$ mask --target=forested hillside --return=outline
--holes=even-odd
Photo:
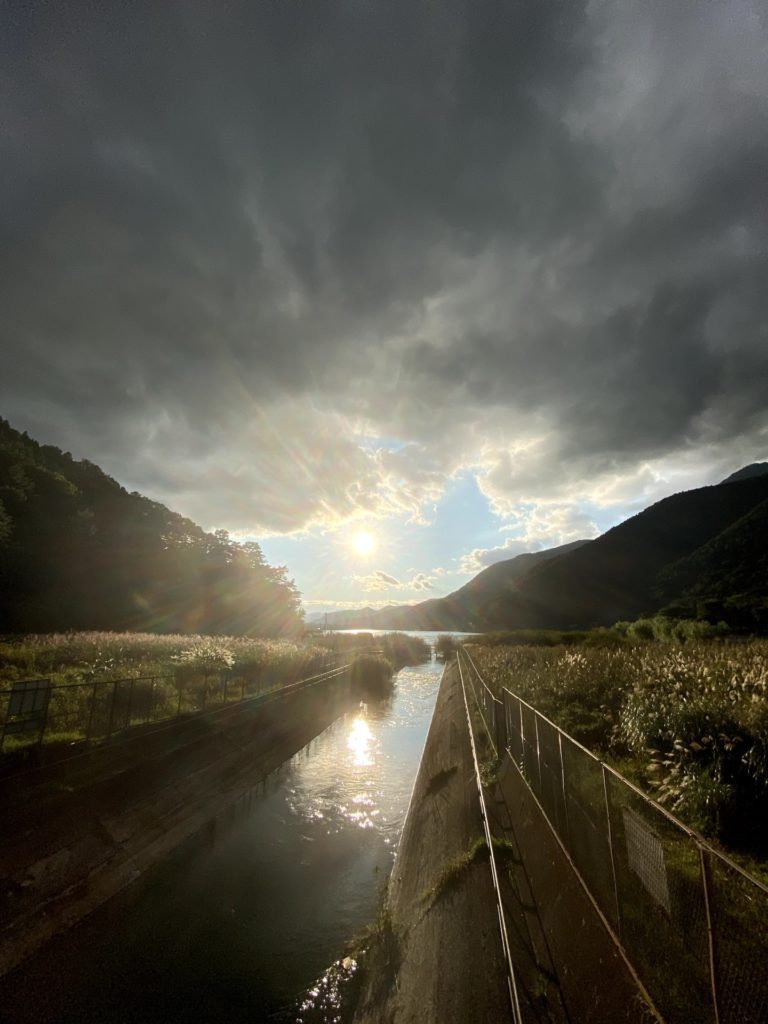
[[[489,605],[493,605],[502,595],[510,592],[524,576],[544,563],[590,543],[584,539],[542,551],[522,554],[490,565],[462,587],[444,598],[432,598],[414,605],[329,613],[324,619],[331,628],[358,628],[456,630],[484,629]]]
[[[768,630],[768,499],[690,555],[665,569],[660,578],[660,593],[672,602],[667,611],[687,618],[705,618],[711,621],[723,620],[732,625],[747,629]]]
[[[611,624],[621,619],[630,620],[657,610],[663,602],[660,592],[660,573],[675,562],[689,557],[768,498],[768,475],[682,492],[656,503],[588,544],[544,565],[521,580],[517,591],[502,595],[488,611],[488,628],[580,628]],[[719,575],[739,569],[729,561],[711,567]],[[755,544],[766,546],[765,534],[755,537]]]
[[[768,627],[768,477],[762,463],[744,469],[718,485],[683,492],[664,499],[589,542],[579,542],[493,564],[453,594],[409,606],[328,614],[328,624],[334,627],[453,629],[459,630],[578,629],[609,625],[662,611],[673,616],[722,621],[735,628],[763,631]]]
[[[0,419],[0,633],[78,629],[96,629],[267,635],[285,635],[301,625],[299,594],[283,568],[267,566],[257,543],[238,544],[223,531],[209,534],[190,520],[137,493],[129,493],[94,464],[76,459],[52,446],[42,446]]]

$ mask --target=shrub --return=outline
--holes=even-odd
[[[394,669],[390,661],[380,655],[362,654],[355,657],[351,664],[350,671],[351,682],[354,689],[362,696],[370,698],[385,697],[391,692]]]
[[[435,646],[435,650],[438,660],[447,661],[452,657],[458,646],[454,638],[449,635],[442,635],[438,637]]]
[[[684,645],[646,641],[616,647],[470,647],[470,652],[488,683],[497,690],[506,685],[581,742],[605,756],[631,755],[630,773],[647,785],[655,797],[695,827],[731,843],[761,846],[768,842],[765,821],[768,808],[768,641],[733,643],[687,639]]]

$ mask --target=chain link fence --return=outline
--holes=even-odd
[[[287,683],[276,682],[265,676],[259,679],[247,678],[232,671],[210,673],[186,680],[170,674],[60,685],[55,686],[46,678],[16,681],[9,689],[0,691],[0,755],[27,750],[45,744],[102,743],[132,727],[167,721],[180,716],[214,710],[244,701],[267,701],[292,690],[325,681],[346,671],[348,664],[338,665],[331,659],[316,675]]]
[[[479,713],[500,758],[510,758],[527,783],[617,941],[667,1024],[766,1024],[768,1012],[768,888],[730,860],[506,687],[498,699],[485,683],[470,654],[463,648],[459,655],[473,689]]]

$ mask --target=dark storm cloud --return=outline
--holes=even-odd
[[[0,197],[3,405],[12,422],[103,462],[133,484],[179,499],[200,518],[245,527],[257,502],[260,525],[282,530],[380,505],[382,479],[407,489],[420,470],[364,458],[333,425],[316,443],[327,410],[390,436],[420,441],[431,478],[407,499],[435,498],[434,452],[459,425],[511,436],[535,419],[557,435],[534,474],[581,460],[588,471],[625,465],[703,440],[718,443],[763,427],[767,307],[765,28],[756,5],[738,0],[718,6],[530,0],[526,3],[199,3],[9,4],[0,57],[3,187]],[[521,475],[497,471],[497,487],[513,490]]]

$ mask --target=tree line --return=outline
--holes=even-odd
[[[190,520],[135,492],[130,493],[93,463],[77,460],[54,446],[41,445],[0,418],[0,632],[13,633],[92,629],[268,636],[293,634],[302,627],[300,596],[285,567],[269,566],[256,542],[238,543],[222,530],[207,532]]]

